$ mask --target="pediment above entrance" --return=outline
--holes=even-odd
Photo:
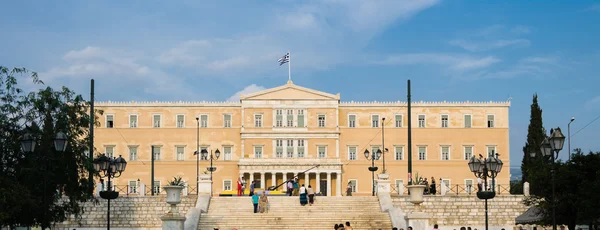
[[[299,86],[295,85],[290,81],[285,85],[261,91],[246,95],[240,95],[240,98],[242,101],[247,100],[332,100],[339,101],[340,97],[339,93],[335,95]]]

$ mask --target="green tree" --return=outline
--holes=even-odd
[[[90,117],[88,113],[88,102],[74,92],[64,86],[59,92],[43,85],[36,73],[31,73],[23,68],[10,69],[0,66],[0,207],[0,226],[40,226],[44,228],[50,227],[52,223],[64,221],[71,214],[78,216],[83,212],[81,202],[93,199],[87,191],[89,184],[87,178],[91,163],[85,153],[88,149]],[[25,93],[17,85],[17,77],[25,77],[29,75],[36,86],[43,87],[36,92]],[[32,134],[37,140],[34,151],[27,153],[21,149],[21,139],[25,132]],[[68,146],[65,151],[59,152],[54,147],[54,138],[58,132],[66,133]]]
[[[548,178],[549,174],[545,173],[548,170],[539,170],[548,167],[542,162],[541,158],[543,157],[540,151],[541,144],[546,137],[546,132],[543,126],[542,111],[538,103],[538,98],[537,94],[533,94],[533,101],[530,107],[530,122],[528,128],[527,141],[523,149],[524,154],[521,166],[522,176],[522,182],[526,181],[530,183],[530,193],[532,194],[541,195],[540,192],[542,192],[541,186],[545,184],[544,180]],[[529,153],[536,153],[536,157],[532,158]]]

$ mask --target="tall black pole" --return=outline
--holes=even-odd
[[[107,230],[110,230],[110,203],[111,199],[107,199],[108,204],[107,207]],[[107,170],[108,174],[108,189],[107,189],[109,192],[112,191],[111,188],[111,175],[110,168]]]
[[[210,171],[211,187],[211,192],[210,196],[212,197],[213,193],[213,153],[211,148],[210,157]],[[265,182],[260,182],[263,183]]]
[[[375,170],[373,170],[372,171],[372,196],[375,196],[375,185],[374,174]],[[373,169],[374,169],[374,161],[376,154],[376,152],[373,152],[371,156],[372,164]]]
[[[91,89],[90,94],[90,137],[88,154],[89,160],[88,158],[89,164],[89,173],[88,177],[89,183],[89,195],[92,196],[93,194],[94,189],[93,172],[93,168],[91,165],[93,161],[94,145],[94,125],[95,121],[94,102],[94,79],[91,79],[91,83],[90,85]]]
[[[384,134],[384,130],[385,118],[386,117],[382,118],[382,149],[383,159],[383,163],[382,161],[383,167],[382,172],[385,173],[386,173],[385,164],[385,153],[386,153],[385,149]]]
[[[155,159],[154,152],[154,146],[151,146],[151,195],[154,196],[154,164]]]
[[[554,165],[555,158],[555,154],[553,151],[552,156],[552,179],[552,220],[553,230],[557,230],[556,219],[556,213],[555,210],[556,204],[555,181],[555,163]]]
[[[411,182],[412,178],[412,128],[411,124],[412,120],[411,107],[411,87],[410,80],[408,80],[407,83],[407,93],[408,123],[408,179],[409,183]]]
[[[487,191],[487,184],[488,186],[487,180],[488,170],[486,165],[484,163],[483,176],[484,182],[484,186],[483,190],[486,191]],[[485,229],[488,230],[488,199],[486,196],[485,201]]]
[[[196,117],[197,123],[197,149],[196,153],[197,159],[197,174],[196,191],[196,195],[198,195],[199,189],[199,161],[200,157],[199,144],[199,128],[200,126],[199,121],[199,117]]]

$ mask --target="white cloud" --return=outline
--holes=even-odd
[[[449,42],[451,45],[458,46],[466,50],[473,52],[478,52],[485,51],[502,48],[509,46],[520,46],[525,47],[529,46],[531,42],[526,39],[514,39],[512,40],[500,40],[480,42],[476,41],[454,40]]]
[[[560,58],[556,57],[529,57],[527,58],[521,59],[520,62],[525,63],[531,63],[548,64],[553,64],[558,62]]]
[[[518,25],[511,29],[511,32],[518,35],[525,34],[531,33],[530,32],[530,31],[529,27],[520,25]]]
[[[502,60],[492,56],[480,57],[474,57],[467,55],[437,53],[414,53],[410,54],[406,54],[392,55],[378,64],[397,65],[407,65],[430,64],[442,65],[451,70],[460,71],[477,69],[486,68]]]
[[[240,91],[237,92],[226,100],[229,101],[239,101],[240,99],[240,95],[245,95],[253,93],[267,89],[265,87],[256,85],[257,84],[252,84],[250,85],[249,85]]]

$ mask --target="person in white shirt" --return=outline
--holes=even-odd
[[[307,191],[303,183],[299,190],[300,202],[301,205],[304,206],[308,203]]]

